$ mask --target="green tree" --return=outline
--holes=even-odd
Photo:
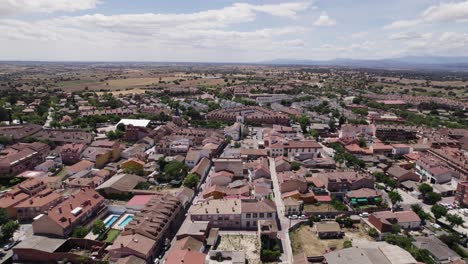
[[[317,140],[318,140],[319,136],[319,132],[318,131],[314,129],[310,129],[309,132],[310,135]]]
[[[361,137],[358,139],[359,145],[359,147],[364,148],[368,147],[367,146],[367,142],[365,138]]]
[[[392,191],[388,193],[390,199],[393,205],[394,204],[395,204],[399,202],[402,202],[403,200],[401,196],[398,192],[394,191]]]
[[[463,225],[464,221],[463,218],[455,214],[447,214],[446,216],[446,220],[449,222],[452,227],[454,226],[458,226]]]
[[[337,217],[336,219],[336,223],[337,222],[341,225],[347,228],[349,228],[353,226],[353,223],[350,217]]]
[[[1,226],[8,222],[9,219],[6,211],[4,208],[0,208],[0,226]]]
[[[19,224],[17,221],[13,221],[11,220],[7,222],[1,227],[2,237],[3,240],[10,240],[13,236],[13,235],[19,228]]]
[[[121,123],[117,125],[116,129],[121,131],[124,132],[125,132],[125,128],[126,129],[124,124],[122,123]]]
[[[425,199],[426,203],[430,204],[432,205],[437,203],[438,202],[442,199],[441,194],[434,192],[430,192],[426,194]]]
[[[175,160],[173,160],[165,165],[164,168],[164,173],[169,181],[175,179],[180,179],[184,178],[187,174],[188,170],[188,168],[183,162]]]
[[[446,215],[448,211],[447,208],[438,204],[434,204],[431,208],[431,212],[433,213],[435,219],[438,219]]]
[[[186,187],[191,189],[197,186],[199,182],[199,178],[196,174],[190,173],[184,178],[183,185]]]
[[[0,136],[0,144],[3,145],[8,145],[12,143],[12,139],[10,137],[4,136]]]
[[[317,215],[313,215],[309,217],[309,225],[312,226],[313,226],[315,222],[319,222],[321,221],[320,217],[317,216]]]
[[[50,122],[50,127],[55,128],[61,128],[62,125],[61,124],[59,121],[54,120]]]
[[[79,238],[83,238],[87,235],[88,231],[85,227],[81,226],[78,226],[74,228],[72,232],[72,237]]]
[[[419,216],[421,220],[427,220],[429,217],[428,213],[425,212],[419,204],[415,204],[411,205],[412,210]]]
[[[452,247],[458,245],[456,244],[460,243],[460,239],[459,235],[453,232],[449,234],[444,234],[439,237],[439,239],[452,248]]]
[[[331,203],[330,203],[333,208],[339,211],[346,211],[348,209],[346,205],[345,205],[340,201],[335,198],[332,198]]]
[[[349,240],[347,240],[343,242],[343,248],[351,248],[352,246],[352,242]]]
[[[426,194],[433,191],[433,187],[430,185],[426,183],[422,183],[418,188],[419,192],[422,194],[423,198],[427,195]]]
[[[94,235],[99,235],[106,231],[106,227],[103,221],[101,220],[95,220],[92,226],[92,231]]]
[[[294,161],[290,163],[291,167],[291,170],[296,171],[300,169],[300,164],[298,162]]]
[[[310,123],[310,122],[309,118],[305,115],[301,115],[298,119],[297,117],[297,121],[301,127],[301,128],[303,132],[303,133],[307,133],[307,127]]]
[[[392,234],[397,234],[401,232],[401,227],[397,224],[392,224]]]
[[[397,186],[397,181],[389,177],[387,177],[385,181],[385,183],[390,189],[394,190]]]
[[[370,228],[368,231],[368,235],[374,238],[378,236],[379,235],[378,231],[374,228]]]

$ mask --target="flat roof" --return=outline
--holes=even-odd
[[[66,242],[66,239],[54,238],[42,236],[33,235],[33,236],[27,238],[14,247],[14,249],[34,249],[51,253],[54,252],[61,246]]]
[[[116,127],[120,124],[128,125],[132,125],[138,127],[146,127],[149,125],[150,121],[151,120],[143,119],[122,119],[116,124],[115,128]]]

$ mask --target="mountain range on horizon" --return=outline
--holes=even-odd
[[[329,60],[287,59],[278,59],[260,62],[262,64],[285,65],[323,66],[336,66],[356,68],[376,68],[380,69],[425,70],[438,70],[461,71],[468,71],[468,56],[459,56],[455,57],[443,56],[406,56],[404,57],[377,59],[360,59],[338,58]]]

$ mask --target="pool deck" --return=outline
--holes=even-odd
[[[134,214],[125,213],[127,214],[123,214],[115,223],[112,227],[113,229],[122,230],[123,230],[125,226],[121,227],[120,224],[126,220],[128,216],[132,216],[133,218]]]
[[[106,226],[106,228],[108,228],[115,224],[119,219],[122,215],[114,214],[113,214],[109,215],[109,216],[105,218],[105,220],[103,221]],[[109,225],[108,226],[106,222],[113,218],[113,217],[117,216],[117,218],[118,219],[114,220],[114,222]]]

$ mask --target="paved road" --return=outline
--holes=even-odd
[[[49,108],[48,113],[48,115],[45,123],[43,127],[44,128],[50,128],[50,123],[53,119],[52,118],[52,113],[53,109],[51,108]]]
[[[289,236],[290,219],[285,216],[284,209],[284,204],[281,195],[278,179],[276,171],[274,158],[269,157],[270,164],[270,168],[271,178],[273,183],[273,187],[274,197],[277,208],[277,212],[281,227],[281,231],[278,232],[279,239],[281,240],[284,253],[281,255],[281,259],[282,263],[292,263],[292,257],[293,259],[291,243]]]

